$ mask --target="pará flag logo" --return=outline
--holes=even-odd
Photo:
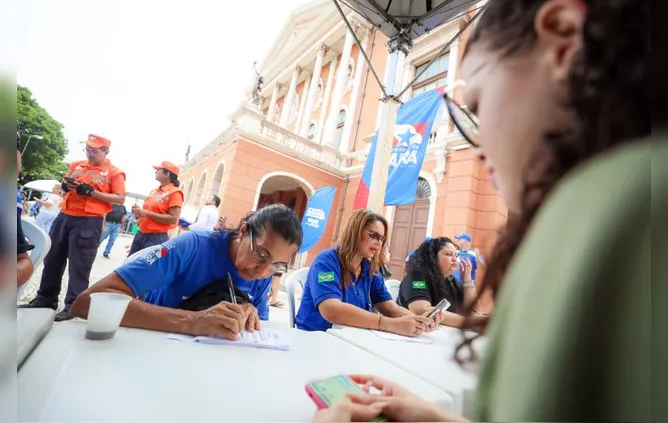
[[[396,118],[384,205],[400,205],[413,203],[415,199],[415,192],[419,174],[424,158],[428,142],[434,122],[442,104],[443,87],[427,92],[408,101],[399,107]],[[377,138],[376,132],[355,199],[353,209],[363,208],[367,206]]]

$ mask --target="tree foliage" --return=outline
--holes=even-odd
[[[51,179],[60,180],[68,170],[68,166],[63,160],[68,152],[67,143],[63,133],[63,125],[57,121],[34,99],[29,89],[17,85],[17,130],[21,137],[21,144],[23,148],[31,135],[41,135],[43,139],[32,138],[22,157],[22,170],[18,181],[23,184],[36,179]]]

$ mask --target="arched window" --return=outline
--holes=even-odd
[[[209,196],[214,195],[218,195],[222,187],[222,182],[224,171],[224,164],[220,163],[216,169],[210,187],[209,192]]]
[[[201,176],[197,187],[195,196],[194,201],[194,202],[198,206],[202,198],[202,196],[204,192],[204,188],[207,175],[205,171]]]
[[[190,200],[192,193],[194,182],[194,181],[191,177],[191,179],[187,186],[185,193],[185,201],[187,204]]]
[[[316,131],[316,124],[313,123],[309,126],[307,134],[307,138],[312,140],[314,138]]]
[[[431,196],[431,188],[429,182],[425,179],[419,176],[416,188],[416,192],[415,199],[429,199]]]
[[[337,123],[334,144],[337,149],[339,148],[343,135],[343,128],[345,124],[346,116],[346,111],[342,108],[339,113]]]

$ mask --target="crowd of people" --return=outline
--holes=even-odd
[[[470,234],[426,239],[410,256],[397,301],[393,301],[379,273],[390,229],[384,217],[369,210],[356,210],[349,219],[337,245],[320,252],[311,263],[295,325],[303,331],[325,331],[335,323],[417,336],[442,324],[474,330],[487,336],[488,344],[479,369],[476,416],[482,421],[646,421],[651,414],[649,340],[647,306],[650,276],[649,179],[650,156],[648,7],[629,0],[490,0],[466,46],[460,68],[462,82],[443,96],[451,119],[476,152],[508,206],[510,219],[492,255],[485,261],[471,245]],[[48,253],[38,296],[27,306],[56,308],[66,258],[70,259],[70,283],[65,301],[67,316],[87,317],[92,292],[122,292],[132,297],[121,325],[128,327],[237,339],[241,331],[256,331],[267,317],[272,275],[285,273],[303,241],[299,218],[290,208],[276,203],[249,214],[236,228],[213,231],[187,231],[168,240],[165,233],[177,224],[183,197],[177,183],[178,170],[165,163],[156,167],[157,187],[142,208],[132,208],[141,228],[132,252],[151,246],[93,285],[87,281],[105,216],[124,198],[124,174],[106,160],[110,141],[92,135],[86,150],[88,161],[73,163],[63,185],[63,208],[52,224],[51,237],[56,246]],[[425,401],[395,383],[372,376],[354,376],[366,390],[314,415],[317,422],[368,421],[382,414],[393,421],[464,421]],[[487,292],[494,300],[494,312],[488,315],[480,308],[480,297]],[[425,316],[444,297],[452,307],[430,319]],[[652,154],[667,154],[665,143],[652,145]],[[232,278],[236,290],[231,295],[223,281]],[[19,269],[26,252],[19,238]],[[476,281],[478,266],[486,266],[484,277]],[[369,394],[370,386],[380,390],[380,395]],[[668,179],[665,167],[655,170]],[[470,348],[470,338],[459,349]]]

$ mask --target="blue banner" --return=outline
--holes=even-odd
[[[433,125],[442,103],[443,88],[438,88],[424,93],[408,101],[399,107],[396,118],[385,198],[384,204],[394,206],[413,203],[415,199],[415,193],[420,170],[423,162]]]
[[[336,187],[324,187],[319,189],[313,194],[309,200],[301,223],[303,234],[303,240],[299,253],[307,251],[315,246],[322,236],[324,232],[330,212],[336,190]]]

